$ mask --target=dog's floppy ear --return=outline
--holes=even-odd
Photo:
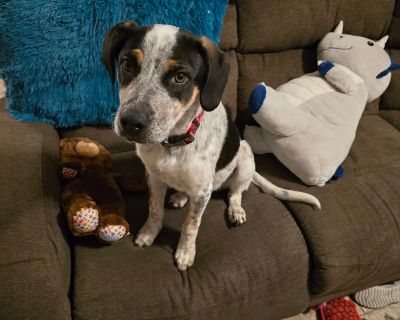
[[[140,27],[133,21],[128,21],[123,23],[118,24],[113,27],[106,33],[105,38],[103,44],[103,52],[102,59],[104,64],[113,84],[115,83],[115,64],[117,57],[124,45],[128,38],[133,32]]]
[[[201,107],[206,111],[212,111],[219,105],[228,77],[229,69],[229,65],[223,52],[211,41],[205,37],[201,37],[200,42],[202,47],[206,65],[206,78],[201,91],[200,98]]]

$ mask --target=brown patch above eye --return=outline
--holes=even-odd
[[[195,101],[200,91],[198,87],[196,85],[193,89],[192,95],[188,102],[185,104],[185,108],[188,108],[192,106],[192,105]]]
[[[177,60],[171,59],[167,59],[169,60],[166,60],[164,64],[165,70],[166,74],[167,73],[172,70],[176,68],[178,65],[179,67],[179,62]]]
[[[132,52],[133,55],[136,59],[139,64],[141,64],[144,58],[144,54],[142,50],[140,49],[133,49]]]

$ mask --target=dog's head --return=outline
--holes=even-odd
[[[114,123],[115,132],[130,141],[141,143],[160,143],[166,139],[179,120],[193,108],[197,108],[200,104],[205,111],[211,111],[219,105],[228,76],[229,66],[225,59],[224,55],[213,42],[204,37],[198,38],[173,26],[165,25],[155,25],[146,27],[138,26],[133,20],[116,25],[106,33],[103,48],[103,62],[114,84],[117,73],[119,85],[119,91],[120,105]]]

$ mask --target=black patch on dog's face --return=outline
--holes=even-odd
[[[147,27],[142,27],[138,25],[133,21],[128,21],[116,25],[107,32],[104,39],[103,48],[102,59],[108,73],[113,84],[115,81],[115,64],[117,63],[119,67],[121,52],[126,48],[132,48],[130,49],[138,48],[142,42],[149,28]]]
[[[206,70],[201,52],[201,46],[199,43],[197,38],[183,31],[179,31],[176,43],[171,54],[170,59],[177,62],[176,65],[172,66],[164,75],[162,79],[162,83],[171,97],[179,100],[182,104],[186,104],[191,100],[195,87],[200,88],[203,86],[206,75]],[[179,74],[183,75],[186,80],[182,83],[178,83],[175,81],[175,77],[180,76]]]
[[[130,84],[133,80],[141,71],[140,64],[137,58],[133,53],[133,50],[141,48],[141,45],[148,29],[147,27],[139,27],[137,31],[131,35],[131,36],[127,41],[119,54],[117,64],[118,62],[118,78],[120,87],[124,87]]]

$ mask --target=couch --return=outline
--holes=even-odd
[[[382,97],[367,106],[358,128],[356,139],[344,164],[345,176],[324,187],[306,187],[272,155],[256,155],[257,170],[279,186],[308,192],[318,197],[323,207],[320,212],[302,203],[283,202],[263,193],[254,185],[244,194],[243,205],[247,213],[247,223],[237,228],[230,226],[226,218],[226,192],[215,193],[206,210],[197,240],[196,264],[186,272],[180,272],[174,264],[173,254],[186,210],[167,210],[164,226],[153,247],[143,248],[135,247],[131,241],[145,220],[147,213],[147,193],[125,194],[127,205],[127,219],[131,226],[131,235],[113,246],[100,245],[94,238],[71,238],[66,227],[65,218],[60,210],[60,185],[57,174],[58,146],[60,137],[85,136],[98,140],[112,152],[115,170],[122,173],[143,172],[143,166],[135,153],[134,147],[115,136],[108,127],[86,127],[58,130],[47,124],[18,122],[10,118],[4,108],[5,100],[1,100],[0,133],[0,319],[7,319],[251,319],[281,319],[300,313],[321,302],[400,278],[400,72],[394,73],[390,86]],[[246,108],[249,94],[257,82],[264,81],[274,87],[302,74],[316,70],[316,43],[341,20],[345,21],[345,32],[377,39],[386,34],[390,35],[388,49],[392,57],[400,62],[400,0],[375,0],[238,0],[230,3],[225,18],[220,44],[231,64],[230,76],[223,99],[239,126],[252,121]]]

